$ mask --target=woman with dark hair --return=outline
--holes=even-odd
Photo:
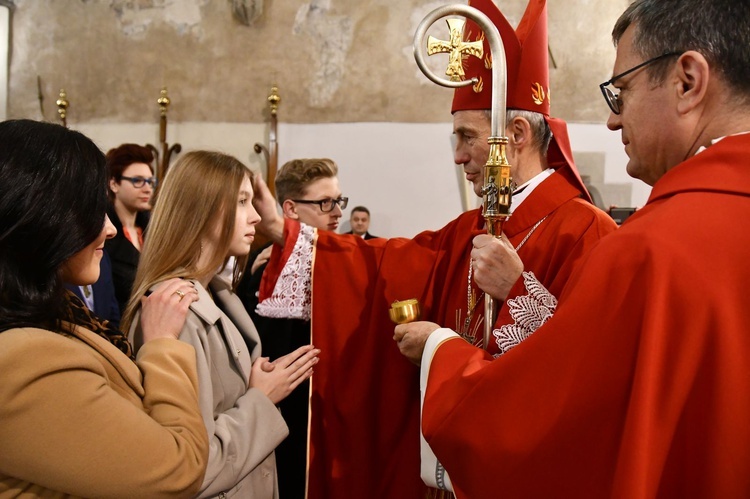
[[[197,403],[197,378],[194,348],[177,340],[190,304],[198,298],[190,282],[172,278],[143,300],[141,322],[146,342],[135,357],[125,335],[98,320],[62,282],[85,286],[97,280],[105,240],[115,232],[107,217],[106,173],[104,157],[94,143],[80,133],[52,124],[20,120],[0,123],[0,373],[0,495],[35,497],[191,497],[201,485],[208,454],[207,438]]]
[[[111,261],[113,282],[120,311],[123,313],[129,299],[143,244],[144,233],[148,223],[152,198],[156,184],[151,165],[155,157],[149,148],[136,144],[126,143],[108,151],[106,155],[106,161],[109,178],[108,185],[111,205],[107,213],[118,233],[104,244]]]

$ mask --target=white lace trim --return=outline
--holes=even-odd
[[[313,244],[315,232],[315,228],[301,223],[300,231],[292,252],[281,273],[275,286],[271,297],[259,303],[256,308],[257,313],[262,316],[272,318],[290,318],[310,320],[311,314],[311,275],[313,251]]]
[[[492,331],[501,352],[495,356],[501,355],[512,349],[530,336],[541,326],[554,315],[557,305],[557,300],[536,278],[533,272],[523,272],[524,284],[528,294],[508,300],[506,304],[509,308],[513,324],[504,325]]]

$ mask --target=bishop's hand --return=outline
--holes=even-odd
[[[419,367],[426,342],[431,333],[440,328],[440,326],[434,323],[423,321],[419,321],[397,325],[394,331],[394,338],[402,354],[413,363]]]
[[[505,236],[499,238],[486,234],[476,236],[473,240],[473,247],[471,254],[474,281],[481,290],[498,300],[505,301],[512,287],[522,275],[524,267],[522,262],[512,245]]]
[[[261,221],[257,226],[258,230],[272,241],[278,244],[283,244],[283,234],[284,222],[283,217],[279,214],[277,202],[265,182],[260,175],[254,175],[253,182],[253,189],[254,193],[252,201],[253,206],[261,217]]]

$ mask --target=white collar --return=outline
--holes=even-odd
[[[512,214],[531,193],[538,186],[556,171],[552,168],[548,168],[541,172],[514,190],[511,204],[510,211]]]
[[[724,136],[714,139],[712,139],[710,145],[713,145],[717,143],[726,137],[743,135],[748,134],[750,133],[750,131],[747,131],[743,132],[739,132],[737,133]],[[708,146],[700,146],[696,152],[695,155],[696,155],[706,150]]]

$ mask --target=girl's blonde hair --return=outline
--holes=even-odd
[[[141,299],[147,291],[157,283],[176,277],[200,280],[221,271],[228,261],[227,255],[234,229],[239,190],[246,176],[252,181],[253,173],[234,157],[217,152],[203,151],[193,151],[182,156],[169,170],[162,184],[151,216],[130,299],[122,317],[122,330],[128,332]],[[202,240],[211,238],[218,224],[220,230],[214,253],[204,268],[197,268],[202,249]],[[233,278],[233,287],[238,283],[247,261],[247,256],[237,257]]]

